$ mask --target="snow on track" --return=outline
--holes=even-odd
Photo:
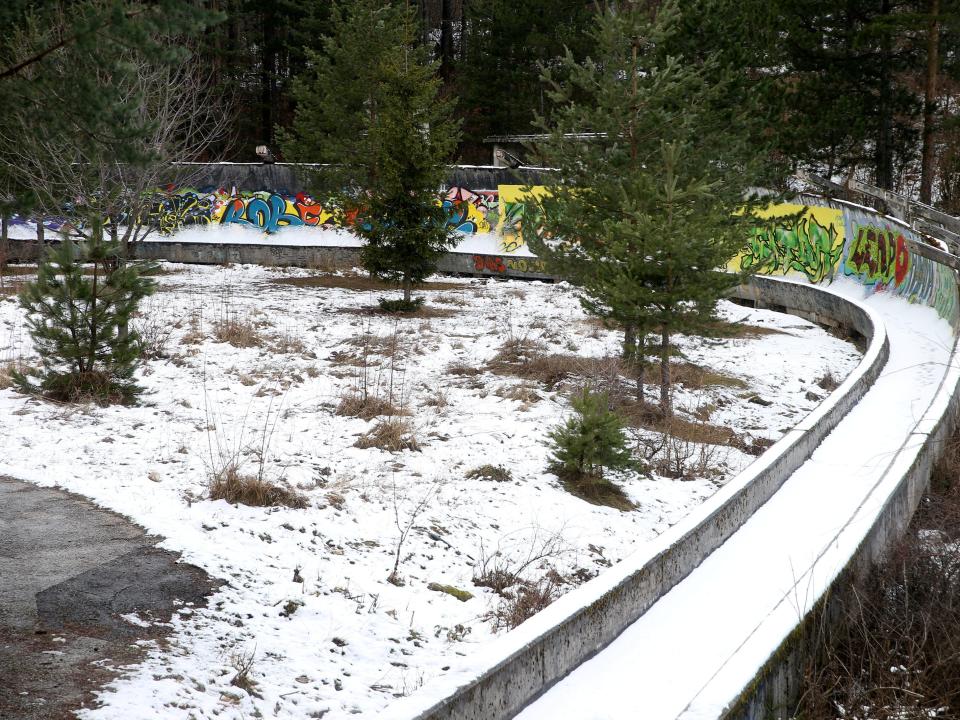
[[[736,697],[846,563],[902,475],[890,467],[907,461],[919,448],[904,445],[935,396],[948,367],[953,341],[949,326],[932,309],[875,294],[866,302],[882,316],[890,339],[890,358],[878,381],[783,487],[733,536],[598,655],[587,661],[516,717],[520,720],[573,717],[583,720],[617,720],[624,718],[651,720],[713,720]],[[864,288],[839,280],[829,291],[862,300]]]

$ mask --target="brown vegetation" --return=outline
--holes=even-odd
[[[392,452],[397,452],[405,450],[419,451],[420,447],[414,432],[412,424],[406,418],[392,417],[377,422],[375,426],[356,441],[355,447],[364,449],[373,447]]]
[[[815,720],[839,717],[845,708],[856,708],[858,717],[893,718],[904,720],[959,717],[960,711],[960,482],[960,436],[953,437],[932,475],[930,493],[923,501],[906,536],[867,577],[857,580],[846,593],[835,617],[820,618],[813,629],[820,643],[817,654],[805,667],[804,692],[798,716]]]
[[[232,462],[211,478],[209,496],[212,501],[222,499],[232,504],[241,504],[260,507],[277,506],[284,506],[298,509],[307,507],[308,502],[306,497],[287,488],[278,483],[274,483],[256,475],[246,475],[241,473],[236,463]]]

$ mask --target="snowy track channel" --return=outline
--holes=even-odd
[[[565,717],[589,720],[640,718],[647,720],[715,720],[740,693],[848,561],[919,448],[917,426],[948,377],[953,341],[949,326],[932,309],[877,294],[863,302],[881,316],[890,340],[890,357],[877,382],[783,487],[736,533],[597,656],[582,665],[516,717],[525,720]],[[838,281],[829,290],[856,300],[863,297],[863,287]]]

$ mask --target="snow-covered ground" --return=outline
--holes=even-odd
[[[686,480],[623,474],[616,478],[638,509],[626,512],[587,503],[565,492],[549,471],[546,433],[569,413],[569,393],[577,380],[554,386],[493,372],[487,366],[505,342],[537,343],[544,355],[616,356],[619,338],[587,319],[567,284],[437,278],[421,317],[398,319],[371,312],[381,291],[310,285],[311,271],[240,267],[167,266],[159,293],[145,303],[143,322],[155,336],[169,331],[165,357],[147,362],[140,379],[145,390],[140,407],[63,407],[0,390],[0,473],[81,493],[165,538],[161,544],[227,582],[205,609],[184,609],[167,646],[152,648],[147,662],[124,673],[87,718],[338,718],[359,712],[372,717],[396,696],[410,693],[495,636],[490,616],[503,599],[471,581],[482,565],[502,564],[534,582],[553,572],[563,593],[653,539],[754,458],[735,448],[680,448],[712,469],[708,477]],[[860,360],[852,345],[801,319],[723,303],[723,317],[768,330],[725,339],[677,339],[686,360],[742,382],[677,389],[675,403],[692,423],[694,414],[735,431],[742,447],[760,439],[775,439],[812,409],[826,392],[815,383],[828,373],[840,381]],[[207,500],[209,476],[233,458],[243,461],[243,470],[281,479],[307,496],[306,509],[258,508]],[[403,407],[421,449],[391,452],[354,445],[377,422],[334,414],[339,404],[364,383],[373,394]],[[0,361],[30,360],[32,352],[17,303],[0,295]],[[255,326],[260,346],[240,348],[213,339],[217,322]],[[252,694],[230,684],[240,660],[253,655]],[[511,474],[507,481],[467,477],[470,469],[498,465]],[[466,602],[427,587],[434,582],[473,594]],[[401,584],[386,582],[398,555]],[[653,443],[651,433],[633,435]]]

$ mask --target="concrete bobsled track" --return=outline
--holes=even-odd
[[[390,718],[447,719],[549,718],[674,720],[791,717],[790,705],[798,695],[806,618],[855,571],[869,565],[904,531],[925,489],[931,467],[956,420],[960,362],[954,353],[958,325],[956,259],[921,244],[907,227],[864,208],[826,200],[809,209],[805,222],[823,229],[817,256],[779,225],[758,233],[736,263],[767,257],[786,278],[776,281],[761,278],[740,293],[762,304],[855,329],[871,341],[860,367],[818,408],[737,478],[644,550],[571,593],[494,644],[488,651],[388,709]]]

